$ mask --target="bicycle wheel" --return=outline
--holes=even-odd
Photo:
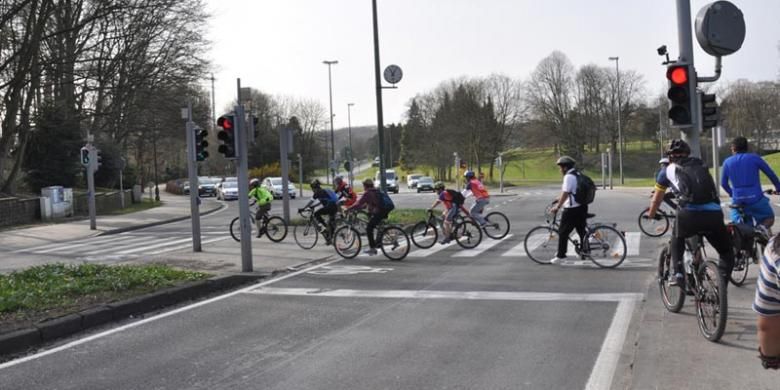
[[[498,212],[490,212],[485,217],[486,223],[483,227],[483,230],[486,235],[492,239],[501,239],[505,237],[508,233],[510,229],[510,223],[506,215],[502,213]]]
[[[316,244],[318,239],[318,226],[315,220],[310,220],[303,225],[296,225],[293,230],[294,230],[294,238],[297,244],[303,249],[309,249],[313,248]]]
[[[344,258],[349,259],[356,257],[360,253],[361,245],[360,233],[355,228],[348,226],[342,226],[335,231],[333,243],[335,249],[338,254]]]
[[[625,259],[627,252],[627,247],[623,234],[611,226],[599,225],[592,229],[587,239],[588,252],[584,255],[601,268],[614,268],[620,265]]]
[[[663,303],[667,310],[674,313],[678,313],[681,309],[684,303],[686,293],[680,286],[672,286],[669,284],[673,277],[673,273],[671,265],[671,254],[669,245],[667,244],[662,249],[658,257],[657,280],[659,285],[659,289]]]
[[[482,241],[482,229],[477,224],[470,220],[464,220],[459,223],[454,225],[453,232],[455,239],[459,246],[465,249],[473,249]]]
[[[747,252],[742,250],[740,250],[735,253],[734,265],[731,274],[729,275],[729,279],[731,283],[738,287],[743,285],[747,277],[749,265],[751,260]]]
[[[353,226],[358,232],[359,234],[363,235],[367,234],[366,230],[370,217],[367,212],[360,210],[362,211],[358,211],[355,217],[355,222]]]
[[[559,239],[559,235],[558,231],[547,226],[537,226],[529,231],[524,238],[524,249],[529,258],[535,262],[541,264],[550,264],[551,259],[556,256]]]
[[[279,242],[283,240],[286,236],[288,232],[288,228],[286,223],[282,218],[277,216],[273,216],[268,219],[266,223],[266,235],[271,241],[275,242]]]
[[[396,261],[401,261],[406,257],[410,250],[410,241],[408,235],[400,228],[396,226],[388,226],[382,230],[380,237],[380,243],[381,249],[384,255],[391,260]]]
[[[434,225],[430,224],[426,221],[421,221],[414,225],[411,234],[411,240],[418,248],[425,249],[432,247],[437,242],[438,236],[437,229]]]
[[[240,221],[239,223],[240,217],[235,217],[230,224],[230,233],[232,237],[235,241],[240,242],[241,234]],[[257,228],[256,226],[254,217],[250,215],[250,232],[251,236],[255,236],[257,232]]]
[[[645,208],[640,214],[638,218],[639,229],[645,234],[651,237],[659,237],[666,233],[670,226],[669,218],[666,214],[659,210],[656,214],[655,219],[648,218],[648,214],[649,208]]]
[[[700,330],[703,336],[709,341],[716,342],[721,338],[724,332],[728,315],[727,294],[727,282],[722,278],[717,265],[711,261],[706,261],[698,268],[699,279],[696,293],[697,307],[696,312]]]

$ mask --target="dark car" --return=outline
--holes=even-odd
[[[424,176],[417,179],[416,188],[418,193],[422,192],[423,191],[434,191],[434,182],[432,178],[427,176]]]
[[[200,196],[217,196],[217,189],[216,187],[219,182],[218,179],[207,178],[199,179],[199,185],[198,192]]]

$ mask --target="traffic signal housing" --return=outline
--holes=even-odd
[[[221,129],[218,133],[218,139],[223,143],[218,147],[218,151],[223,154],[225,158],[232,159],[236,159],[236,149],[237,151],[235,136],[236,127],[235,126],[235,119],[234,115],[224,115],[217,119],[217,126]]]
[[[699,96],[702,113],[702,129],[707,129],[717,127],[720,119],[720,110],[716,100],[716,95],[714,94],[701,93]]]
[[[668,66],[666,75],[669,82],[669,87],[667,95],[671,106],[668,113],[669,119],[677,126],[692,126],[691,103],[692,92],[690,80],[694,77],[691,66],[687,65],[682,65],[674,64]]]
[[[89,166],[90,158],[90,149],[87,147],[82,147],[80,150],[80,161],[83,166],[87,167]]]
[[[347,160],[346,160],[343,165],[345,170],[347,171],[351,171],[351,161]]]
[[[209,145],[207,140],[208,136],[208,131],[197,127],[194,130],[195,149],[196,151],[195,153],[196,161],[203,161],[210,156],[207,150],[208,145]]]

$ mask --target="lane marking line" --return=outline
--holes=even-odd
[[[627,335],[630,322],[636,303],[638,299],[624,299],[620,300],[615,311],[611,324],[607,332],[597,358],[585,387],[586,390],[593,390],[610,389],[624,343]]]
[[[505,240],[511,238],[513,234],[509,234],[503,238],[499,240],[495,240],[488,238],[490,237],[483,237],[483,241],[480,245],[473,249],[460,251],[454,254],[452,257],[474,257],[482,253],[499,244]],[[485,238],[489,240],[486,244],[484,241]]]

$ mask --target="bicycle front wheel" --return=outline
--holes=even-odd
[[[338,254],[344,258],[350,259],[355,257],[360,253],[361,245],[360,233],[354,228],[350,226],[342,226],[335,231],[333,243],[335,249]]]
[[[622,233],[610,226],[602,225],[593,228],[590,233],[587,239],[587,246],[588,250],[585,255],[594,263],[601,268],[614,268],[620,265],[625,259],[627,252],[627,248],[625,240]]]
[[[686,292],[679,286],[673,286],[669,284],[674,276],[671,264],[671,252],[668,243],[662,249],[658,257],[657,280],[662,301],[667,310],[671,312],[676,313],[680,311],[684,303]]]
[[[407,256],[410,250],[410,241],[408,235],[401,228],[394,226],[389,226],[384,229],[381,234],[380,241],[381,250],[386,257],[394,261],[401,261]]]
[[[464,220],[454,225],[453,231],[457,244],[465,249],[472,249],[479,245],[482,239],[482,229],[475,223],[470,220]]]
[[[421,221],[414,225],[411,235],[411,240],[418,248],[425,249],[432,247],[437,241],[438,236],[437,229],[434,225],[427,223],[427,221]]]
[[[230,233],[232,237],[235,241],[240,242],[241,236],[240,217],[235,217],[230,224]],[[253,237],[257,232],[257,230],[254,217],[250,215],[250,233]]]
[[[716,342],[721,338],[724,332],[726,324],[728,312],[727,296],[727,282],[722,278],[717,265],[711,261],[706,261],[703,265],[699,267],[699,281],[696,296],[697,303],[696,308],[696,312],[700,330],[703,336],[709,341]]]
[[[669,218],[666,214],[659,210],[656,215],[655,219],[648,218],[648,214],[649,208],[645,208],[640,214],[638,218],[639,229],[645,234],[651,237],[660,237],[668,231],[670,226],[670,222]]]
[[[266,228],[266,235],[271,241],[276,242],[281,242],[286,236],[288,232],[288,228],[286,223],[282,218],[277,216],[274,216],[267,219],[265,230]]]
[[[550,264],[551,260],[557,253],[557,249],[559,241],[559,234],[557,230],[546,226],[537,226],[529,231],[526,235],[524,241],[524,249],[529,258],[535,262],[541,264]]]
[[[318,226],[315,220],[311,220],[303,225],[296,225],[293,230],[295,242],[303,249],[309,249],[313,248],[316,244],[318,239]]]
[[[501,239],[505,237],[508,233],[510,229],[510,223],[506,215],[502,213],[498,212],[490,212],[485,217],[486,223],[483,228],[485,234],[492,239]]]
[[[731,283],[738,287],[743,285],[747,277],[749,266],[751,260],[745,252],[740,250],[735,253],[735,257],[734,264],[731,274],[729,276]]]

